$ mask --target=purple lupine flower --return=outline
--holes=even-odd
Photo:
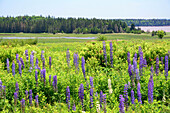
[[[16,82],[15,87],[16,88],[15,91],[15,93],[16,91],[19,96],[19,86],[18,82]]]
[[[75,102],[72,107],[72,110],[75,111],[76,111],[76,107]]]
[[[133,105],[135,100],[133,88],[131,91],[131,101]]]
[[[29,90],[29,103],[31,107],[32,105],[32,90]]]
[[[44,51],[42,49],[41,54],[41,59],[43,62],[44,58]]]
[[[82,69],[82,71],[86,82],[86,78],[85,69],[85,61],[84,57],[80,58],[82,59],[82,65],[81,63]]]
[[[161,57],[161,63],[163,66],[163,57]]]
[[[69,86],[67,86],[66,91],[66,102],[68,106],[68,110],[70,110],[70,91]]]
[[[125,100],[126,112],[128,109],[128,84],[125,84],[124,89],[124,96]]]
[[[137,91],[138,101],[141,105],[142,103],[142,99],[141,101],[142,96],[140,90],[140,83],[138,81],[137,87]]]
[[[120,95],[119,98],[119,103],[120,101],[119,106],[119,112],[121,113],[125,113],[124,108],[124,100],[123,95]]]
[[[135,51],[134,57],[137,61],[137,53]]]
[[[28,50],[25,50],[26,61],[27,60],[28,62]]]
[[[74,61],[73,61],[76,69],[77,71],[78,73],[79,71],[79,61],[78,63],[79,58],[78,54],[74,53]]]
[[[140,79],[139,73],[139,69],[136,69],[136,80],[139,81]]]
[[[19,62],[19,56],[20,55],[16,54],[16,60],[18,64]]]
[[[144,62],[144,67],[147,67],[147,61],[145,57]]]
[[[36,95],[35,97],[35,101],[37,108],[39,106],[38,95]]]
[[[22,68],[21,70],[22,65],[20,61],[19,61],[18,65],[19,69],[18,70],[21,77],[22,72]]]
[[[104,110],[104,113],[108,112],[106,110],[106,94],[104,94],[103,97]]]
[[[90,108],[93,108],[93,88],[91,86],[90,93]]]
[[[42,62],[43,60],[43,69],[45,69],[45,58],[43,58]]]
[[[98,93],[96,92],[95,96],[98,98]]]
[[[168,73],[168,55],[166,55],[165,58],[165,75],[167,81]]]
[[[103,92],[101,90],[100,92],[100,107],[102,108],[103,96]]]
[[[36,69],[35,74],[36,85],[38,85],[38,73]]]
[[[39,68],[38,63],[39,63],[38,58],[36,58],[35,69],[38,69]]]
[[[15,107],[17,104],[17,100],[18,96],[16,91],[14,94],[14,103]]]
[[[111,66],[113,69],[113,49],[112,42],[110,42],[110,58]]]
[[[25,90],[26,99],[28,96],[28,92],[29,91]]]
[[[128,72],[130,77],[132,77],[132,67],[130,63],[128,66]]]
[[[57,75],[53,76],[53,85],[54,91],[57,91]]]
[[[90,85],[93,89],[94,88],[93,81],[93,77],[90,77]]]
[[[157,55],[156,60],[156,71],[155,72],[157,76],[159,73],[159,57]]]
[[[153,90],[152,79],[154,78],[150,78],[148,84],[148,102],[151,103],[153,102]]]
[[[140,54],[139,52],[140,56],[139,60],[140,58],[139,62],[139,66],[140,76],[142,76],[143,72],[144,63],[143,54],[142,50],[140,50]]]
[[[51,87],[51,75],[49,75],[49,83]]]
[[[127,60],[129,66],[131,63],[130,56],[130,52],[128,51],[127,56]]]
[[[104,40],[103,43],[103,53],[104,55],[105,65],[107,68],[107,59],[106,48],[106,44]]]
[[[15,76],[15,64],[13,60],[12,67],[12,75]]]
[[[22,111],[24,111],[25,105],[25,100],[22,98],[21,102],[20,100]]]
[[[20,61],[24,70],[25,67],[24,62],[22,58],[20,58]]]
[[[136,58],[134,56],[133,61],[133,74],[135,75],[136,74],[137,64]]]
[[[9,61],[8,57],[6,61],[7,65],[7,72],[9,73],[10,70],[9,65]]]
[[[3,94],[2,93],[2,82],[0,78],[0,95],[1,99]]]
[[[44,86],[46,83],[46,69],[43,69],[42,72],[43,77],[44,81]]]
[[[51,55],[49,58],[49,67],[51,70]]]
[[[68,67],[70,67],[70,55],[69,50],[68,48],[66,53],[67,63]]]
[[[84,103],[83,105],[84,95],[84,88],[83,84],[80,84],[79,91],[79,99],[80,99],[82,106],[82,110],[84,105]]]

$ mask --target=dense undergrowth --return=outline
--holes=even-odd
[[[119,96],[124,94],[124,88],[125,84],[128,84],[128,99],[127,101],[129,110],[124,112],[149,112],[147,113],[156,112],[170,112],[169,102],[170,104],[170,84],[169,77],[166,81],[165,74],[165,58],[166,54],[170,58],[170,53],[168,53],[170,41],[160,41],[150,42],[138,40],[134,40],[130,41],[112,41],[113,53],[113,68],[110,61],[110,50],[109,41],[106,42],[107,66],[105,64],[105,58],[103,54],[103,42],[85,42],[78,44],[79,43],[70,44],[72,43],[50,44],[27,45],[14,47],[5,46],[1,46],[0,53],[0,78],[2,82],[2,86],[7,86],[2,88],[0,104],[0,112],[57,112],[63,113],[68,112],[98,112],[98,110],[102,112],[115,113],[119,112]],[[139,46],[141,46],[143,53],[143,58],[146,58],[147,64],[143,69],[142,75],[139,81],[141,88],[142,104],[138,103],[137,84],[138,80],[134,77],[135,87],[132,86],[131,79],[128,72],[127,52],[130,52],[131,65],[133,62],[133,58],[136,51],[137,55],[137,66],[139,69],[140,57]],[[153,100],[152,104],[148,102],[148,84],[151,73],[150,69],[152,65],[154,67],[153,80],[154,83]],[[16,58],[16,54],[24,60],[25,69],[22,65],[22,73],[19,75],[19,64]],[[155,75],[156,65],[156,57],[159,56],[159,74]],[[99,106],[101,99],[100,95],[101,91],[106,95],[106,104],[104,98],[102,101],[102,107]],[[55,90],[53,83],[53,76],[57,74],[57,90]],[[83,99],[80,98],[80,93],[79,89],[81,83],[84,87]],[[85,76],[82,70],[82,57],[85,57]],[[30,96],[25,94],[26,91],[32,90],[32,104],[30,104]],[[17,90],[16,83],[19,85],[18,96],[17,100],[14,100],[14,94]],[[132,88],[134,91],[135,104],[132,104],[131,99],[131,92]],[[66,95],[66,89],[69,85],[70,93],[70,101]],[[66,54],[67,48],[70,48],[69,52],[70,54],[69,67],[67,61],[68,55]],[[12,72],[12,64],[14,60],[15,66],[15,76]],[[7,58],[9,59],[9,72],[8,74],[6,62]],[[46,69],[45,78],[42,73],[43,66]],[[33,54],[34,67],[32,66],[32,62],[29,62]],[[37,58],[39,62],[38,65],[39,69],[35,69]],[[25,107],[20,102],[22,98],[25,100]],[[28,50],[28,62],[26,58],[25,50]],[[38,79],[36,82],[35,72],[38,71]],[[108,80],[111,80],[111,89],[108,85]],[[90,89],[93,88],[93,96],[90,95]],[[76,64],[75,53],[79,56]],[[91,84],[90,77],[93,77],[93,87]],[[34,97],[38,94],[38,104]],[[49,62],[49,57],[51,57],[51,69]],[[76,110],[72,108],[75,103]],[[163,57],[163,64],[161,61],[161,57]],[[70,103],[70,110],[67,108]],[[169,61],[168,65],[170,68],[170,59]],[[57,48],[63,49],[59,51]],[[93,107],[89,106],[93,103]],[[45,65],[42,64],[45,60]],[[44,54],[41,53],[43,49]],[[90,101],[92,97],[93,102]],[[65,103],[67,99],[69,102]],[[49,77],[51,74],[51,80]],[[83,107],[82,104],[82,99],[83,101]]]

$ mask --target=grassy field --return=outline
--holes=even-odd
[[[169,32],[164,40],[158,39],[156,36],[152,37],[148,34],[134,35],[136,34],[105,34],[108,40],[106,43],[106,49],[104,50],[103,42],[95,40],[71,39],[53,39],[5,40],[1,40],[0,51],[0,78],[2,87],[0,87],[0,97],[1,95],[0,104],[0,112],[4,113],[7,112],[12,112],[16,113],[21,112],[29,113],[27,112],[36,113],[47,112],[64,113],[70,112],[79,113],[83,111],[87,113],[97,112],[99,108],[101,113],[107,111],[107,113],[119,113],[120,95],[124,95],[127,90],[127,96],[128,100],[124,104],[125,113],[139,112],[144,113],[149,113],[153,112],[158,113],[169,113],[170,109],[169,103],[170,95],[169,89],[170,85],[169,75],[166,81],[165,72],[165,56],[170,54],[168,52],[170,49],[170,38],[168,38],[170,34]],[[6,34],[0,34],[1,38],[4,35],[8,36],[39,37],[67,36],[74,37],[96,37],[100,34],[59,34],[55,35],[51,34]],[[137,64],[137,70],[143,74],[140,76],[132,70],[134,78],[129,75],[127,57],[128,50],[130,53],[130,63],[135,66],[134,60]],[[149,89],[148,85],[152,75],[153,74],[154,89],[153,94],[153,102],[150,102],[148,93]],[[21,68],[22,72],[19,71],[19,64],[16,55],[17,53],[23,60],[25,68]],[[144,64],[143,71],[139,71],[141,58],[146,60],[147,64]],[[159,74],[156,76],[156,57],[159,56]],[[52,82],[55,75],[57,75],[57,91],[56,91]],[[137,85],[139,82],[141,87],[140,89],[142,104],[138,98],[138,89]],[[80,88],[80,84],[83,84],[83,102],[79,94]],[[69,86],[70,92],[70,100],[66,94],[66,88]],[[131,100],[131,90],[134,90],[134,105]],[[83,71],[82,61],[83,56],[85,60],[85,74]],[[23,98],[25,101],[25,106],[21,106],[20,102]],[[18,91],[18,98],[14,100],[14,93]],[[32,90],[32,94],[30,92],[26,96],[25,90],[29,91]],[[38,95],[38,105],[35,99],[35,95]],[[35,75],[38,71],[38,79],[36,82]],[[28,50],[28,60],[26,55],[24,50]],[[50,69],[49,56],[52,60],[51,67]],[[6,65],[7,57],[9,60],[9,67]],[[75,103],[76,111],[71,109]],[[110,47],[112,50],[113,56],[110,55]],[[154,69],[154,73],[151,72],[151,65]],[[67,49],[69,49],[69,55],[66,54]],[[35,65],[38,65],[39,69],[35,69]],[[138,50],[141,47],[143,54]],[[137,53],[137,58],[134,59],[135,53]],[[105,60],[104,51],[106,51],[106,58]],[[132,82],[135,82],[135,87],[133,87]],[[13,62],[15,65],[15,70],[12,65]],[[163,64],[161,61],[161,57],[163,57]],[[92,96],[89,92],[93,90]],[[38,59],[38,64],[36,64],[36,59]],[[45,75],[41,72],[45,70]],[[111,63],[111,58],[113,59],[113,63]],[[30,99],[30,95],[32,95],[32,100]],[[110,42],[112,42],[112,46],[110,46]],[[78,57],[74,55],[78,53]],[[111,81],[109,88],[109,80]],[[106,98],[102,95],[106,94]],[[94,107],[90,107],[92,103]],[[16,75],[14,77],[14,70]],[[17,82],[19,87],[17,89]],[[126,87],[128,83],[128,90]],[[170,74],[169,70],[167,74]],[[93,77],[93,81],[90,78]],[[91,80],[93,83],[91,86]],[[102,90],[103,94],[100,94]],[[7,70],[9,68],[9,73]],[[127,112],[125,109],[127,107]]]

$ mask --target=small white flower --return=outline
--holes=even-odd
[[[109,93],[112,94],[113,91],[111,85],[111,79],[109,77],[108,82]]]

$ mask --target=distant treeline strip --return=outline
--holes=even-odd
[[[16,17],[0,17],[0,33],[17,33],[21,32],[28,33],[95,33],[93,34],[100,33],[119,33],[126,32],[128,28],[126,23],[119,20],[112,20],[100,19],[92,18],[94,19],[81,18],[75,19],[77,18],[67,18],[69,19],[63,18],[56,18],[48,16],[49,17],[35,16],[20,16]]]
[[[117,19],[115,20],[119,20],[123,22],[126,22],[129,27],[133,22],[135,25],[136,26],[170,26],[170,19]]]

